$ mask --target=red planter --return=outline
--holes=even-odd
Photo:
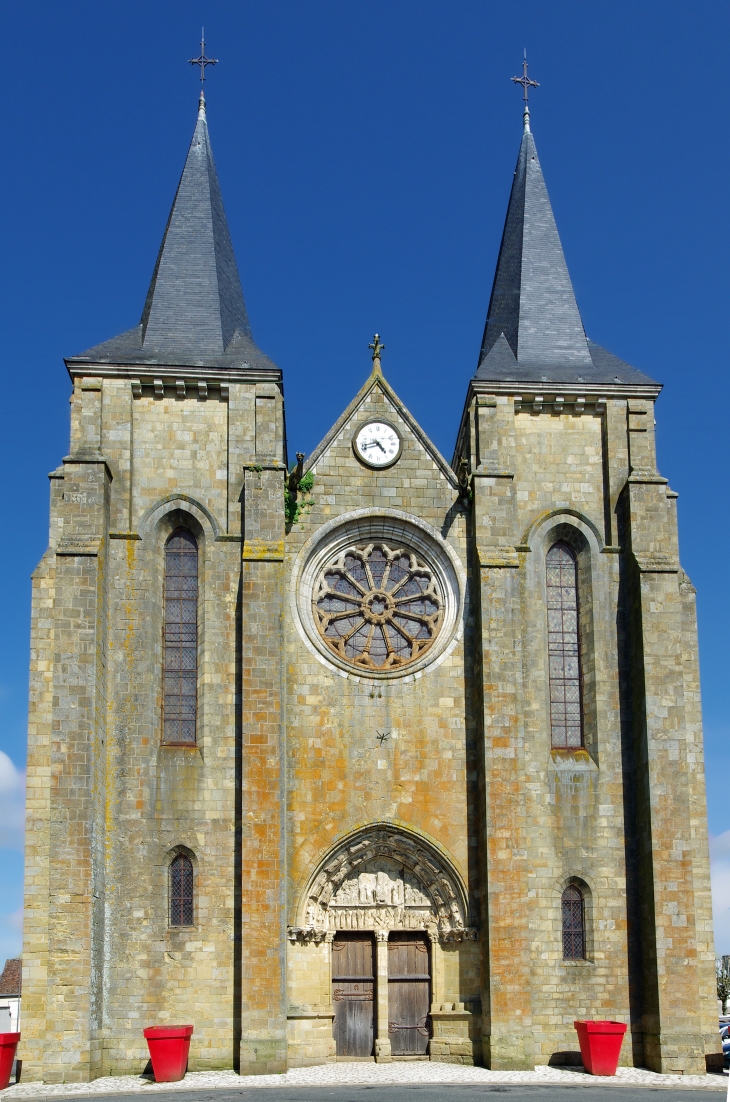
[[[9,1086],[9,1082],[18,1044],[21,1034],[18,1032],[14,1033],[0,1033],[0,1090],[4,1090]]]
[[[190,1039],[194,1029],[194,1025],[178,1025],[174,1026],[159,1026],[144,1028],[144,1035],[147,1041],[155,1079],[156,1082],[174,1082],[182,1080],[186,1072],[190,1045]]]
[[[622,1042],[627,1029],[627,1024],[612,1021],[589,1020],[585,1021],[573,1021],[577,1031],[583,1063],[587,1071],[593,1075],[612,1076],[616,1074]]]

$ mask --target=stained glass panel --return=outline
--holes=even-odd
[[[169,889],[170,911],[169,926],[194,926],[193,866],[191,859],[183,854],[178,854],[170,864],[170,885]]]
[[[574,885],[569,885],[562,894],[562,925],[563,959],[585,959],[585,915],[584,898],[579,888]]]
[[[549,550],[546,563],[548,639],[548,655],[550,686],[551,726],[551,740],[553,748],[578,749],[583,745],[583,734],[578,609],[577,563],[572,549],[566,544],[558,542]]]
[[[196,744],[198,556],[197,544],[192,533],[184,529],[177,529],[168,540],[165,551],[164,647],[163,670],[163,740],[168,743]]]

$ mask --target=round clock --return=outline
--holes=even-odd
[[[366,464],[374,468],[385,468],[395,463],[401,454],[402,446],[402,439],[397,429],[389,423],[381,420],[372,420],[361,426],[353,440],[353,449],[357,458]]]

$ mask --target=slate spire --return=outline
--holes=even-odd
[[[201,90],[197,123],[165,231],[142,315],[143,347],[161,350],[177,349],[204,356],[221,356],[237,329],[250,339],[251,334],[236,263],[224,210],[208,132],[204,95]]]
[[[204,95],[201,90],[195,129],[160,247],[139,326],[68,360],[138,364],[169,364],[224,368],[247,366],[266,371],[279,369],[254,345],[223,204],[209,136]]]
[[[534,368],[587,367],[592,363],[588,346],[529,123],[529,117],[526,113],[523,135],[509,203],[480,355],[480,366],[503,335],[516,361],[521,365]]]
[[[524,131],[515,171],[475,379],[480,381],[533,383],[657,385],[650,378],[586,337],[530,127],[529,109],[525,103],[523,118]]]

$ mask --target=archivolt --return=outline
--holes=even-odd
[[[221,527],[215,517],[206,506],[189,495],[182,493],[174,493],[160,499],[147,509],[140,520],[139,529],[140,534],[143,538],[152,531],[165,515],[176,510],[190,515],[199,523],[206,536],[217,539],[221,532]]]
[[[380,824],[362,830],[342,841],[322,862],[312,878],[300,904],[299,925],[289,929],[289,939],[320,940],[339,929],[423,929],[443,941],[476,940],[479,932],[467,926],[468,911],[464,887],[456,870],[431,846],[420,838],[396,828]]]
[[[535,550],[535,537],[541,532],[550,530],[564,520],[565,525],[574,527],[590,541],[589,532],[594,537],[597,551],[603,551],[604,541],[598,528],[588,516],[574,509],[567,507],[561,507],[551,510],[547,510],[539,514],[529,525],[523,534],[521,544],[523,548],[528,546]]]

